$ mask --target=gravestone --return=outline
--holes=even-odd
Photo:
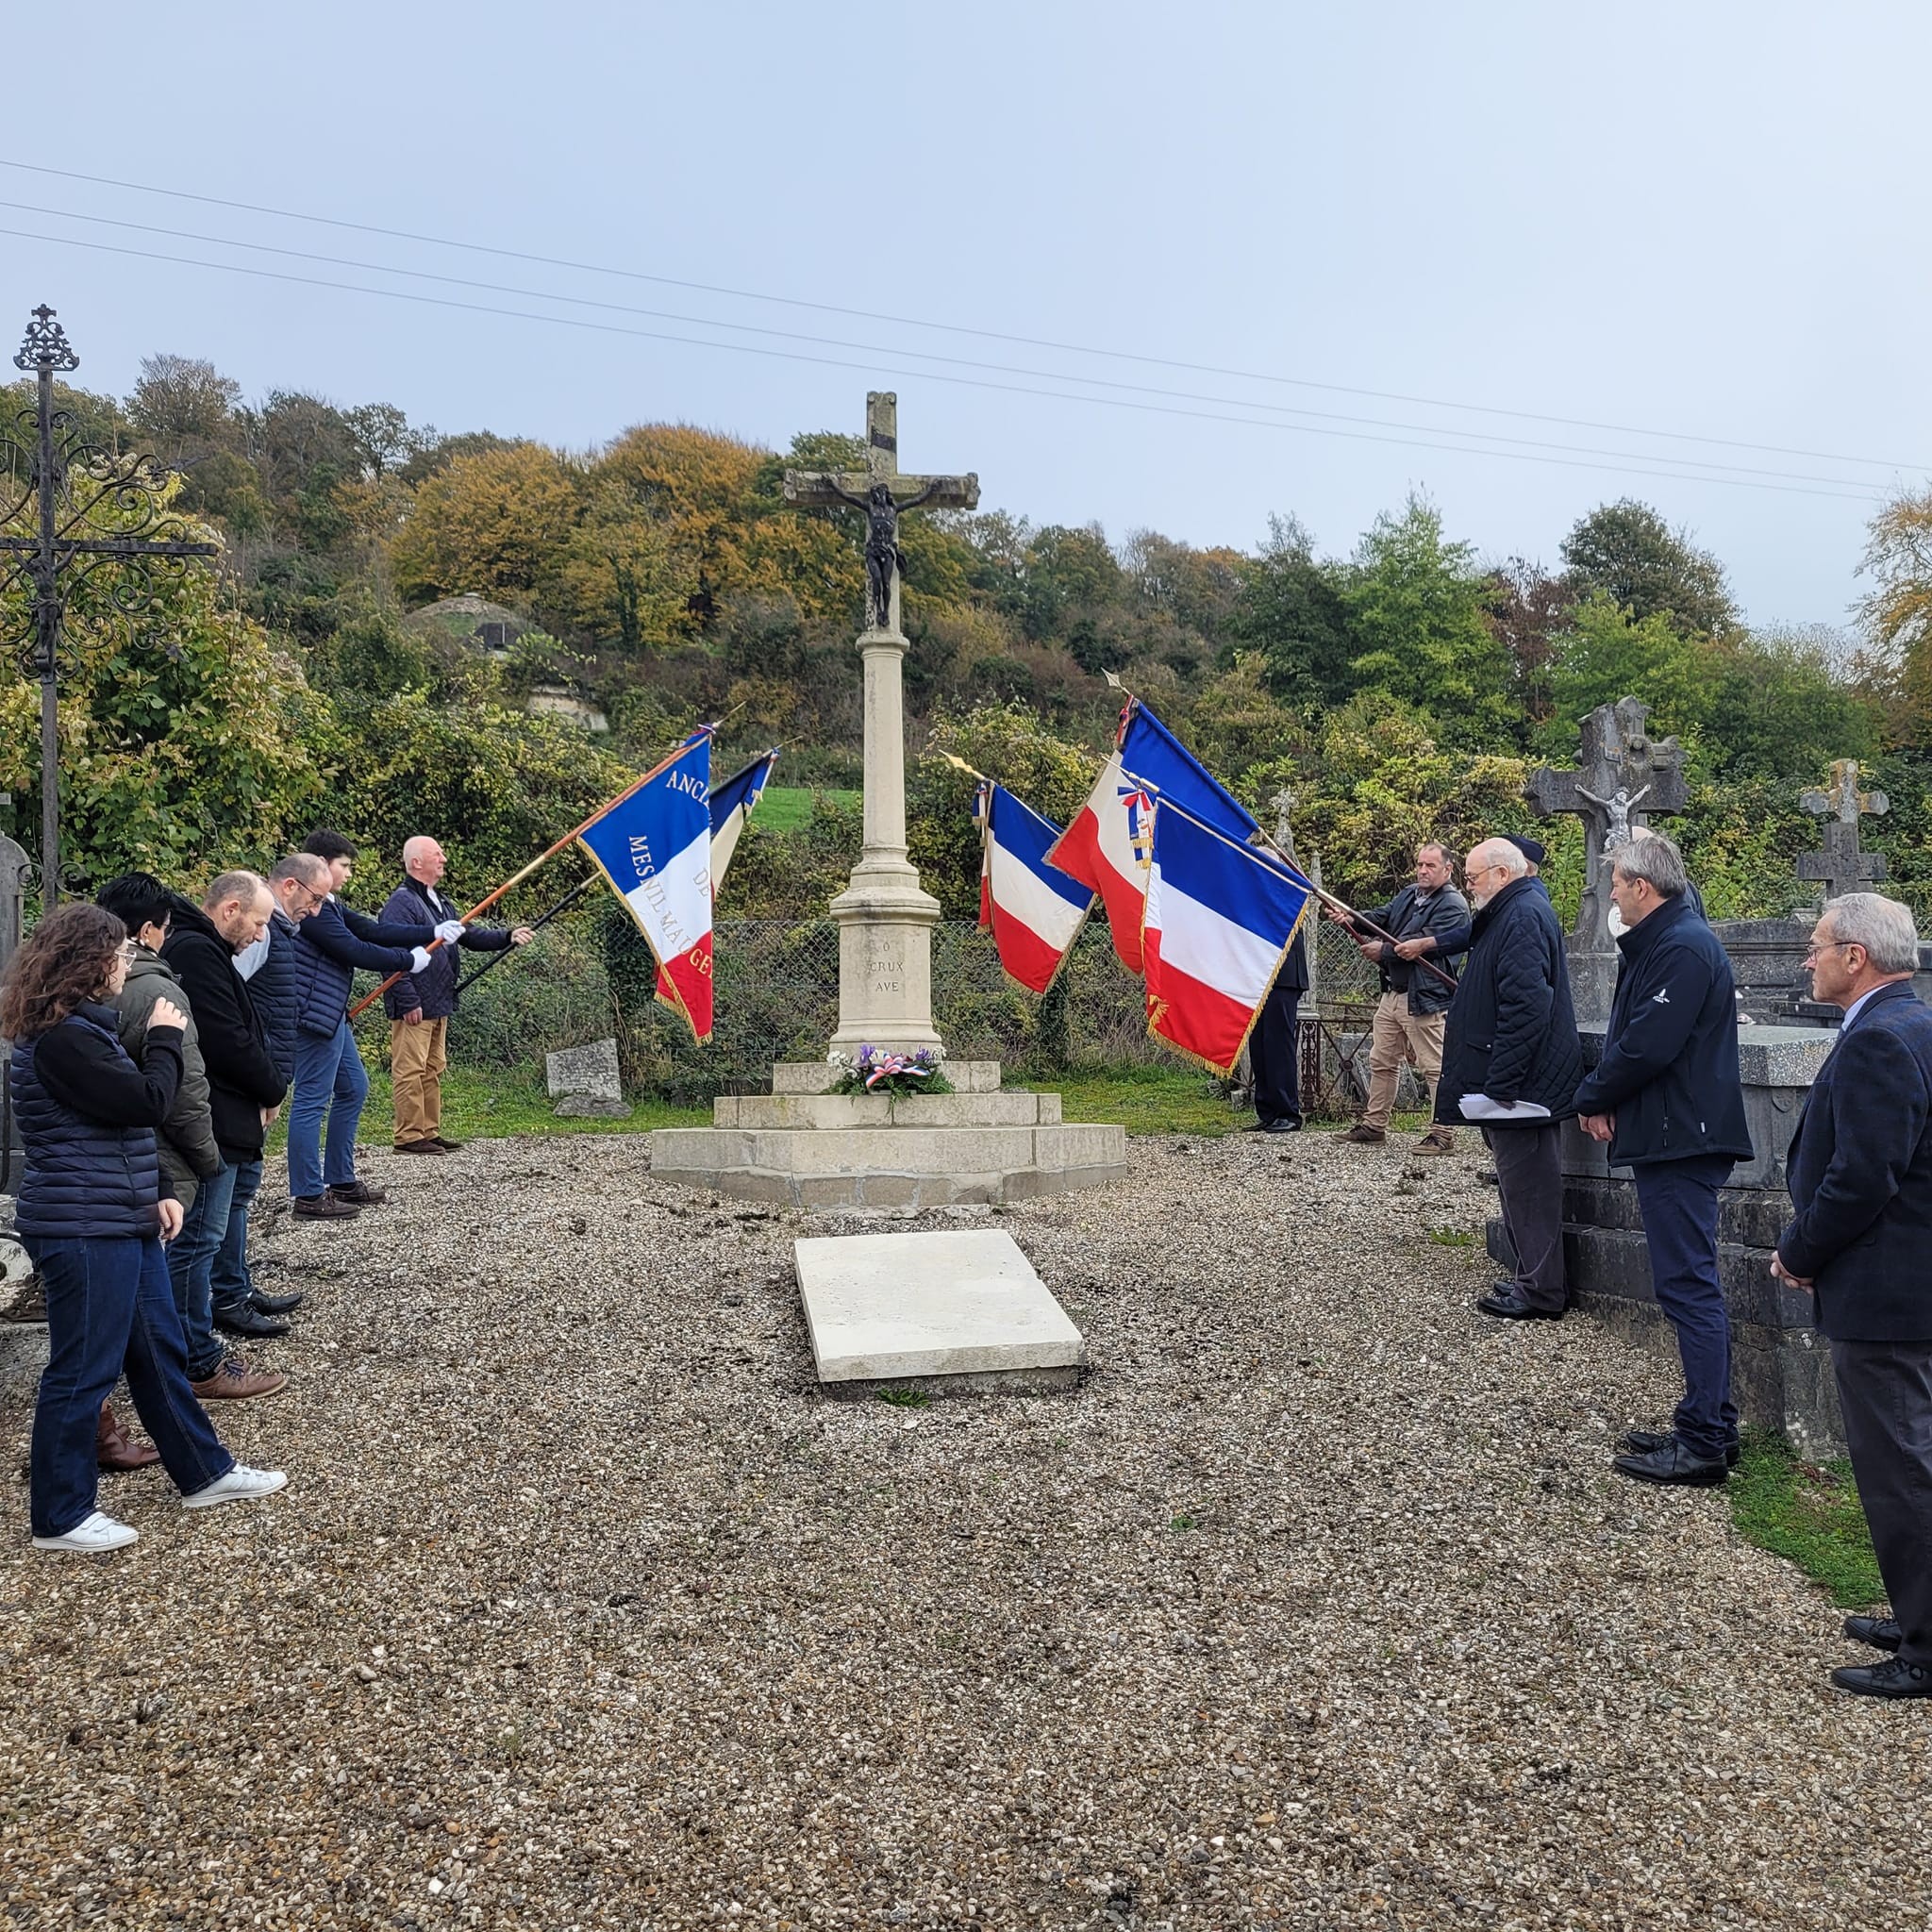
[[[1607,1021],[1619,958],[1609,927],[1610,853],[1654,816],[1681,812],[1689,797],[1682,773],[1682,752],[1674,737],[1654,740],[1647,731],[1648,708],[1633,696],[1591,711],[1581,724],[1579,756],[1574,770],[1541,768],[1531,774],[1524,793],[1542,814],[1574,813],[1586,826],[1586,874],[1577,920],[1567,941],[1573,995],[1579,1024]]]
[[[558,1117],[594,1117],[629,1118],[631,1109],[623,1097],[617,1044],[615,1039],[605,1039],[591,1043],[545,1054],[548,1094],[557,1103],[553,1110]]]
[[[1125,1172],[1124,1129],[1062,1122],[1058,1094],[1003,1091],[998,1062],[945,1062],[950,1093],[835,1092],[844,1071],[829,1058],[775,1064],[771,1095],[721,1097],[710,1128],[662,1128],[652,1135],[653,1174],[688,1185],[808,1208],[874,1208],[892,1211],[1022,1199],[1108,1180]],[[858,639],[864,687],[863,849],[847,886],[830,903],[840,934],[840,1007],[829,1052],[855,1060],[863,1047],[902,1055],[942,1048],[931,1002],[930,937],[941,910],[908,857],[906,808],[898,516],[917,508],[973,508],[979,498],[976,475],[911,476],[897,467],[896,397],[888,391],[867,397],[866,469],[861,473],[786,472],[785,500],[799,508],[856,507],[866,515],[867,626]]]
[[[1858,824],[1862,815],[1882,815],[1890,811],[1890,799],[1881,791],[1859,791],[1857,783],[1860,767],[1856,759],[1841,759],[1832,763],[1829,786],[1824,790],[1807,790],[1799,795],[1803,809],[1824,820],[1821,850],[1800,856],[1797,868],[1799,879],[1823,884],[1823,904],[1849,892],[1867,889],[1888,876],[1885,856],[1861,851]]]
[[[9,837],[0,834],[0,976],[23,938],[25,903],[28,885],[35,869],[25,851]],[[6,1140],[0,1146],[0,1171],[8,1171],[8,1152],[13,1152],[12,1171],[17,1172],[20,1137],[9,1108],[0,1108],[5,1117]]]

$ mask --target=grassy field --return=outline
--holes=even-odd
[[[761,829],[774,834],[802,827],[809,819],[816,788],[774,786],[765,788],[757,809],[756,822]],[[858,790],[825,790],[824,795],[835,802],[857,805],[861,795]]]
[[[1790,1560],[1820,1584],[1840,1608],[1862,1609],[1881,1600],[1885,1593],[1849,1464],[1841,1460],[1821,1467],[1804,1463],[1782,1440],[1767,1432],[1746,1431],[1740,1463],[1726,1487],[1736,1526],[1748,1541]]]

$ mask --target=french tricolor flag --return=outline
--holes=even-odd
[[[651,781],[627,796],[581,833],[579,841],[628,909],[655,955],[663,979],[700,1045],[709,1040],[713,1025],[711,827],[708,801],[710,731],[700,728]]]
[[[1047,862],[1046,854],[1062,835],[1062,829],[994,782],[981,787],[978,808],[984,833],[979,924],[992,932],[1004,971],[1019,984],[1037,993],[1044,993],[1054,981],[1094,903],[1093,891]]]
[[[1099,894],[1105,906],[1117,956],[1130,973],[1142,974],[1141,926],[1146,888],[1149,816],[1156,801],[1171,798],[1198,819],[1222,829],[1239,843],[1257,830],[1257,821],[1206,770],[1145,705],[1134,698],[1124,712],[1118,748],[1104,769],[1082,810],[1047,855],[1053,865]]]
[[[1231,1073],[1313,895],[1313,887],[1289,867],[1234,841],[1166,800],[1155,808],[1142,940],[1148,1033],[1224,1075]]]

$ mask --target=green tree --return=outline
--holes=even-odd
[[[1718,637],[1737,625],[1738,615],[1722,565],[1708,553],[1697,547],[1687,530],[1672,530],[1655,509],[1636,500],[1626,499],[1599,508],[1578,522],[1559,548],[1578,601],[1599,593],[1639,620],[1658,616],[1681,631]]]
[[[1506,649],[1484,620],[1489,580],[1474,562],[1472,545],[1445,541],[1440,512],[1423,497],[1412,494],[1400,516],[1383,514],[1360,541],[1344,578],[1343,599],[1357,653],[1349,668],[1358,689],[1382,690],[1433,717],[1446,735],[1466,743],[1509,741],[1518,717],[1509,694],[1510,669]]]
[[[1270,516],[1270,535],[1257,556],[1241,566],[1239,593],[1228,625],[1237,648],[1260,654],[1268,685],[1278,696],[1302,707],[1340,702],[1353,687],[1351,666],[1357,653],[1339,574],[1315,559],[1310,536],[1294,517]]]

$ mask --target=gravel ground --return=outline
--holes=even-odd
[[[287,1466],[290,1491],[264,1505],[185,1514],[158,1471],[108,1479],[106,1500],[144,1532],[134,1551],[97,1562],[33,1554],[17,1459],[0,1557],[0,1898],[8,1926],[1923,1926],[1932,1899],[1932,1710],[1839,1698],[1824,1674],[1855,1657],[1827,1605],[1791,1570],[1733,1536],[1722,1494],[1642,1491],[1608,1473],[1612,1437],[1669,1412],[1672,1374],[1580,1321],[1518,1329],[1473,1315],[1481,1250],[1430,1241],[1430,1229],[1477,1230],[1489,1204],[1471,1152],[1439,1163],[1309,1137],[1136,1141],[1126,1184],[999,1214],[1089,1334],[1096,1372],[1074,1394],[941,1401],[918,1411],[818,1394],[789,1271],[796,1220],[653,1183],[640,1141],[487,1142],[439,1163],[370,1160],[398,1202],[346,1227],[275,1224],[272,1279],[311,1291],[298,1337],[268,1352],[292,1387],[222,1418],[243,1459]],[[15,1339],[0,1434],[24,1457],[32,1362]]]

